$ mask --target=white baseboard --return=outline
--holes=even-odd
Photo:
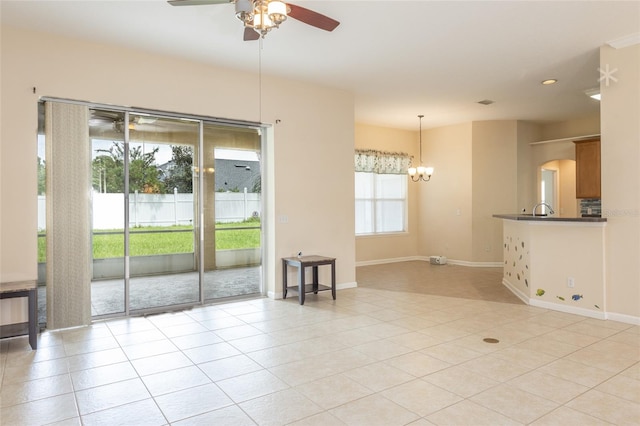
[[[506,287],[515,295],[528,305],[556,311],[578,315],[603,320],[609,320],[636,325],[640,325],[640,317],[623,314],[608,312],[601,312],[549,302],[539,300],[539,299],[530,298],[513,285],[505,278],[503,278],[502,283]]]
[[[502,282],[503,285],[526,304],[529,305],[530,301],[529,297],[525,293],[521,292],[518,288],[511,284],[507,279],[503,277]]]
[[[380,259],[368,261],[364,261],[356,262],[356,267],[362,266],[366,266],[401,262],[412,261],[422,261],[429,262],[430,258],[427,256],[410,256],[412,257],[407,257],[384,259]],[[447,259],[447,264],[470,267],[502,267],[504,263],[500,262],[473,262],[461,260],[451,259]]]
[[[607,312],[606,314],[605,312],[606,319],[635,325],[640,325],[640,317],[633,316],[624,314],[613,313]]]
[[[422,261],[426,259],[428,262],[428,258],[417,256],[413,256],[409,257],[394,258],[386,259],[380,259],[368,261],[364,261],[356,262],[356,267],[362,266],[366,266],[383,264],[396,263],[410,261],[418,261],[416,260]]]
[[[355,282],[337,284],[336,287],[337,290],[341,290],[358,287],[358,286],[357,282],[353,281]]]
[[[561,312],[583,316],[603,320],[607,319],[606,313],[602,312],[595,311],[587,309],[543,301],[536,299],[530,299],[529,305],[542,308]]]
[[[474,262],[466,261],[462,260],[448,259],[448,263],[450,264],[469,267],[503,267],[503,263],[501,262]]]

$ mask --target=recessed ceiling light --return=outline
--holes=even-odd
[[[541,82],[541,84],[546,85],[551,85],[557,83],[558,80],[556,79],[546,79]]]
[[[494,101],[487,99],[486,99],[476,102],[483,105],[489,105],[493,103],[494,103]]]

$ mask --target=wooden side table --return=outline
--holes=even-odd
[[[31,281],[25,281],[0,283],[0,299],[4,299],[22,297],[28,297],[28,307],[29,341],[30,345],[33,350],[37,349],[38,306],[37,301],[37,285],[35,280]]]
[[[315,295],[320,291],[325,291],[330,290],[334,301],[336,298],[335,268],[335,258],[313,255],[308,256],[292,257],[282,259],[283,271],[283,299],[286,299],[288,290],[293,290],[297,291],[300,305],[303,305],[305,300],[305,294],[313,292]],[[324,265],[329,265],[331,268],[331,286],[321,285],[318,281],[318,267]],[[288,286],[288,279],[287,275],[288,270],[287,266],[298,267],[298,286]],[[305,268],[313,267],[313,283],[305,284]]]

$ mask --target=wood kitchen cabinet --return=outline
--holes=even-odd
[[[575,141],[576,167],[576,198],[583,199],[597,199],[601,198],[601,162],[600,139],[591,139],[589,140]]]

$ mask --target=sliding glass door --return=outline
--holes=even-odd
[[[90,123],[90,137],[92,148],[93,272],[92,295],[92,314],[96,316],[154,310],[164,307],[197,303],[200,299],[200,285],[197,270],[196,234],[197,226],[198,198],[194,188],[194,159],[197,164],[200,125],[198,121],[124,112],[94,109]]]
[[[201,125],[197,121],[136,114],[129,114],[128,191],[129,298],[131,311],[156,309],[161,307],[197,303],[200,299],[200,285],[197,272],[196,231],[198,227],[198,194],[194,187],[194,163],[198,164],[199,129]]]
[[[126,199],[124,189],[125,185],[126,149],[124,127],[126,112],[99,110],[90,110],[89,129],[89,139],[91,147],[91,171],[92,175],[91,214],[92,277],[91,292],[91,312],[93,316],[124,314],[127,309],[125,302],[125,235],[126,223],[124,211]]]
[[[91,247],[90,275],[91,317],[105,317],[163,311],[231,297],[262,294],[261,197],[260,133],[258,127],[222,124],[197,117],[184,117],[88,105],[88,143],[90,147],[89,186],[91,190],[88,208],[90,215],[86,237]],[[48,260],[41,255],[39,269],[46,271]],[[44,203],[38,214],[45,220],[44,195],[40,195]],[[39,239],[45,247],[47,237],[43,231]],[[43,154],[41,161],[44,172],[45,164]]]
[[[262,187],[261,183],[260,134],[254,129],[221,126],[205,122],[203,140],[203,245],[202,249],[204,290],[205,300],[259,293],[261,289],[261,221],[262,217],[261,200]]]

